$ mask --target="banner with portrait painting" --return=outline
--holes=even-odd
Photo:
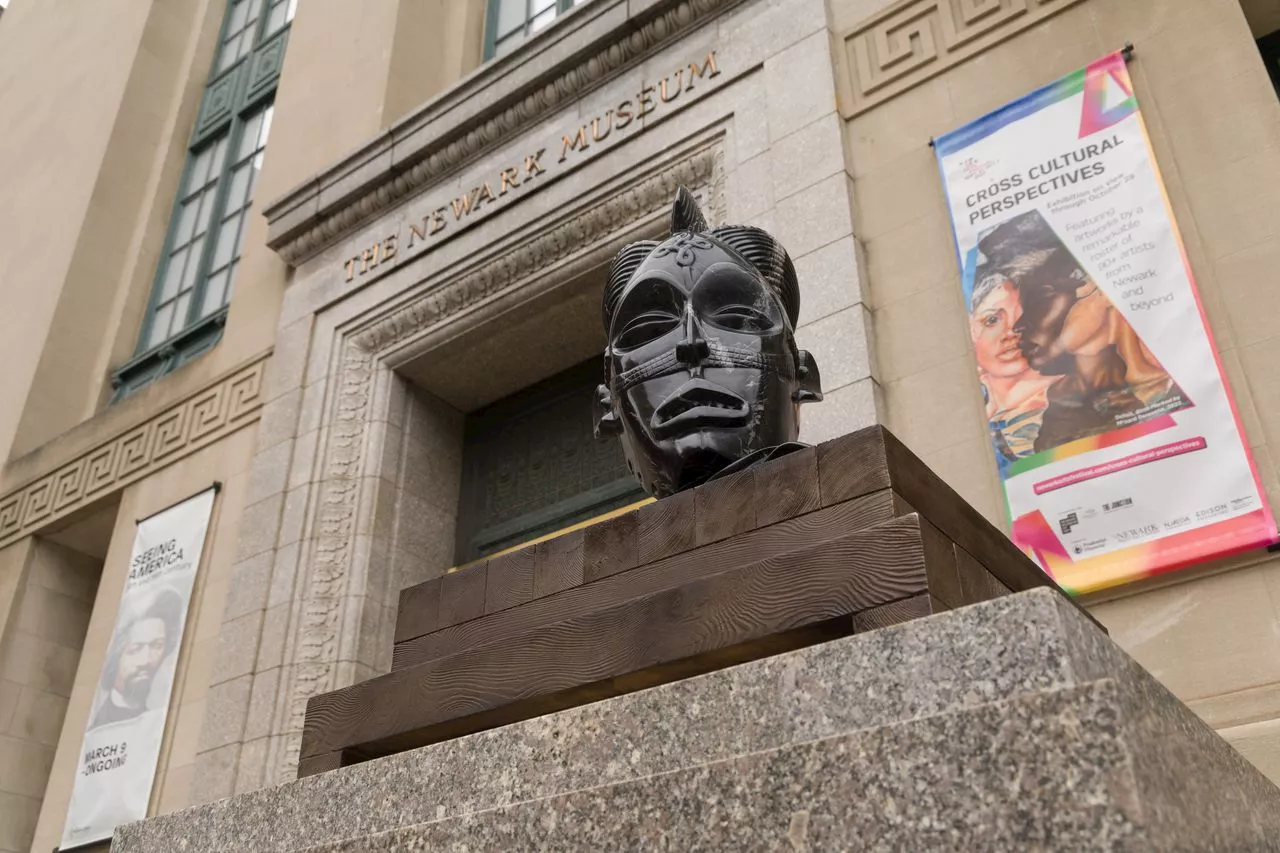
[[[1277,531],[1217,354],[1122,55],[1119,51],[935,140],[962,273],[963,296],[992,445],[1013,539],[1065,588],[1078,592],[1098,589],[1272,542]]]
[[[176,662],[216,491],[216,486],[138,523],[127,576],[82,743],[60,851],[111,838],[115,827],[146,817],[170,702]]]

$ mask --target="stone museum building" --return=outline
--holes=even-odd
[[[601,298],[610,260],[627,243],[664,236],[677,187],[690,189],[710,224],[752,224],[773,233],[793,258],[801,292],[796,339],[820,364],[824,402],[803,407],[800,440],[813,444],[882,423],[997,527],[1008,528],[979,393],[947,204],[930,140],[1130,43],[1130,73],[1219,353],[1270,502],[1280,497],[1280,6],[1269,0],[10,0],[0,22],[0,852],[57,849],[140,521],[219,483],[184,631],[147,814],[157,815],[295,779],[307,699],[388,672],[400,589],[645,500],[617,443],[593,440],[592,410],[602,353]],[[1081,603],[1131,655],[1272,780],[1280,781],[1280,559],[1261,549],[1083,596]]]

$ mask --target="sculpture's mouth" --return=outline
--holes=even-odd
[[[748,421],[749,409],[747,402],[738,395],[721,386],[701,378],[693,378],[672,393],[654,412],[650,423],[656,436],[663,437],[686,432],[703,426],[726,427],[742,425]]]

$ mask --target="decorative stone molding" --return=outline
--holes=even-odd
[[[510,98],[464,122],[408,160],[392,165],[391,153],[400,145],[399,136],[408,136],[423,124],[423,116],[411,116],[378,140],[364,159],[385,159],[386,167],[359,189],[356,196],[320,210],[318,200],[328,184],[336,183],[350,169],[346,164],[265,208],[270,225],[310,204],[317,212],[283,233],[269,235],[269,245],[289,263],[297,265],[399,201],[423,189],[462,166],[545,119],[554,110],[577,99],[632,63],[718,14],[741,0],[682,0],[647,20],[615,34],[617,40],[574,65],[532,80]]]
[[[562,259],[582,246],[590,244],[649,213],[669,205],[678,186],[706,187],[708,215],[715,221],[723,221],[723,149],[718,146],[702,151],[585,210],[550,229],[538,232],[533,238],[469,274],[428,291],[358,334],[354,339],[358,347],[371,352],[385,351],[414,336],[428,333],[462,310],[509,287],[515,282]]]
[[[255,419],[261,404],[262,379],[266,358],[265,354],[253,363],[243,366],[150,419],[127,430],[0,499],[0,548],[40,530],[92,501],[121,488],[217,440]]]
[[[842,34],[839,55],[840,112],[846,119],[856,116],[1081,1],[1077,0],[903,0]]]
[[[281,697],[284,717],[283,737],[273,738],[274,755],[269,757],[267,783],[280,784],[296,779],[302,727],[309,698],[335,688],[339,661],[351,661],[356,650],[342,648],[344,613],[349,576],[354,560],[355,529],[359,510],[362,459],[377,366],[374,354],[348,338],[342,341],[336,404],[331,418],[315,518],[315,543],[310,554],[296,625],[292,666],[287,669],[289,682]]]
[[[464,276],[435,287],[341,339],[336,389],[315,507],[314,535],[307,559],[308,572],[301,595],[293,643],[294,655],[280,698],[283,722],[267,767],[267,784],[282,784],[296,778],[301,733],[308,699],[337,687],[342,663],[357,660],[357,633],[343,631],[343,623],[359,616],[340,612],[361,592],[349,588],[362,502],[363,469],[372,412],[378,410],[379,373],[389,373],[385,355],[454,318],[460,311],[489,297],[518,289],[534,275],[586,246],[603,244],[611,234],[668,208],[678,184],[698,191],[709,218],[723,222],[723,149],[717,141],[546,229],[534,232],[527,241]]]

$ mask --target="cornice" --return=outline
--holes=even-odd
[[[644,57],[742,0],[598,0],[572,11],[515,52],[487,64],[331,168],[299,186],[264,209],[269,224],[268,245],[291,264],[299,264],[400,201],[424,189],[539,122],[570,101],[579,98]]]

